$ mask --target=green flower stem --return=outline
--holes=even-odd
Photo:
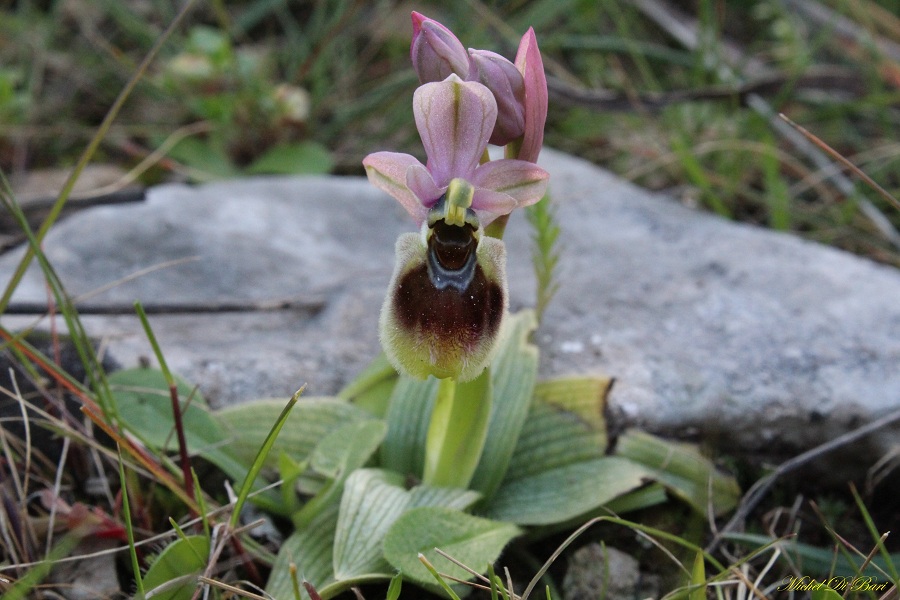
[[[472,381],[460,384],[453,378],[441,379],[426,438],[425,463],[423,479],[426,484],[442,487],[466,488],[470,482],[480,459],[487,435],[491,405],[491,385],[488,368],[481,375]]]

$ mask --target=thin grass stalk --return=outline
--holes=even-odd
[[[127,485],[125,476],[124,465],[121,454],[121,448],[117,444],[118,463],[118,467],[124,519],[129,548],[129,552],[134,576],[137,589],[137,600],[143,599],[145,595],[139,559],[137,553],[131,515],[130,504]]]
[[[173,420],[179,448],[179,455],[186,494],[194,493],[194,484],[191,463],[189,455],[179,399],[177,384],[168,367],[160,346],[153,332],[146,314],[140,301],[133,304],[156,357],[165,380],[168,386],[172,405]]]

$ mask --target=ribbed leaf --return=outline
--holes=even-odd
[[[279,454],[284,453],[299,461],[307,459],[315,446],[330,432],[347,423],[364,420],[370,420],[374,417],[359,407],[336,398],[324,397],[311,397],[302,399],[294,408],[269,455],[266,467],[275,467]],[[220,409],[214,413],[228,431],[231,451],[246,464],[250,464],[285,405],[285,401],[280,399],[253,401]]]
[[[176,449],[177,439],[173,432],[174,424],[170,391],[165,377],[160,370],[137,368],[113,372],[108,375],[108,382],[118,408],[118,414],[124,425],[152,449]],[[202,395],[184,380],[175,379],[182,410],[182,420],[189,448],[194,451],[213,445],[220,445],[225,439],[225,432],[209,412]],[[189,397],[191,402],[184,408]]]
[[[481,460],[469,487],[482,493],[489,500],[503,480],[530,408],[537,373],[538,357],[537,348],[527,340],[537,325],[533,311],[522,311],[507,317],[502,330],[497,354],[490,367],[493,397],[488,435],[482,454]]]
[[[606,447],[605,426],[597,427],[594,422],[578,413],[563,408],[558,404],[553,404],[536,399],[510,462],[505,482],[533,476],[552,469],[579,462],[601,458],[605,455]],[[597,403],[596,389],[576,383],[572,385],[570,398],[576,397],[587,389],[593,402]],[[554,385],[555,393],[560,396],[565,385]],[[579,404],[573,400],[562,404]]]
[[[606,431],[606,420],[604,416],[607,395],[612,384],[612,379],[607,377],[598,377],[580,376],[578,377],[562,377],[538,382],[535,387],[534,394],[536,400],[576,414],[595,430],[605,435]]]
[[[372,361],[368,366],[339,392],[338,396],[363,408],[380,418],[385,418],[390,398],[397,381],[398,375],[382,351]]]
[[[434,549],[438,548],[463,563],[477,570],[484,569],[486,565],[495,561],[506,544],[521,532],[515,525],[472,516],[452,509],[436,507],[418,507],[410,510],[400,517],[390,529],[384,541],[384,555],[391,565],[401,571],[405,577],[421,585],[431,588],[435,585],[434,579],[418,559],[418,553],[422,554],[443,573],[465,580],[471,578],[470,574],[437,554]]]
[[[482,496],[476,491],[453,488],[448,488],[419,485],[410,490],[409,508],[424,506],[440,506],[465,511],[472,507]]]
[[[324,437],[314,449],[310,457],[310,467],[318,473],[334,479],[349,475],[352,471],[363,466],[375,452],[384,438],[386,427],[385,422],[374,420],[366,420],[347,424],[339,427]]]
[[[740,489],[735,479],[721,472],[692,445],[671,442],[641,431],[629,430],[619,437],[616,448],[616,454],[646,466],[657,480],[663,484],[674,494],[686,501],[700,514],[705,515],[711,505],[717,516],[729,511],[735,507],[740,498]]]
[[[650,472],[642,466],[625,459],[613,457],[604,457],[562,466],[504,483],[494,498],[484,509],[486,517],[526,525],[546,525],[568,520],[593,510],[621,495],[642,485],[650,476]]]
[[[298,579],[308,581],[316,588],[322,588],[327,584],[335,581],[333,571],[332,550],[338,515],[338,506],[335,502],[320,513],[304,528],[296,531],[285,540],[279,550],[266,586],[266,592],[275,598],[293,598],[293,587],[290,574],[290,566],[293,562],[297,567]],[[309,600],[308,594],[301,588],[302,599]]]
[[[365,576],[381,575],[388,580],[394,572],[383,556],[382,542],[389,528],[406,508],[409,501],[409,493],[403,487],[403,477],[396,473],[377,469],[357,469],[345,481],[335,537],[333,562],[335,578],[339,580],[348,580]]]
[[[151,449],[174,451],[177,447],[177,437],[174,432],[174,419],[170,391],[164,374],[156,369],[138,368],[113,372],[107,378],[122,423]],[[243,481],[252,458],[243,462],[227,443],[229,435],[215,414],[210,412],[202,395],[187,382],[176,377],[176,382],[184,432],[189,452],[201,455],[221,469],[237,486]],[[269,428],[274,423],[274,419],[268,423]]]
[[[173,580],[184,577],[183,583],[166,589],[152,596],[161,600],[190,600],[198,584],[195,577],[186,577],[192,575],[199,575],[207,565],[210,548],[209,538],[199,535],[194,535],[179,539],[168,545],[153,562],[143,578],[144,589],[148,592]]]
[[[401,376],[394,387],[386,417],[388,429],[381,452],[381,465],[390,470],[420,478],[423,472],[426,437],[439,381],[432,377],[422,380]]]
[[[386,426],[383,421],[371,420],[351,423],[339,428],[327,435],[311,453],[309,464],[312,471],[329,478],[329,482],[292,517],[295,527],[300,528],[304,527],[320,512],[332,504],[338,504],[346,480],[352,472],[364,466],[377,450],[384,437]]]

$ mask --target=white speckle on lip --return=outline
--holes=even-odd
[[[598,334],[592,334],[590,338],[590,343],[595,346],[600,346],[602,343],[602,336]]]
[[[583,352],[584,348],[584,344],[582,342],[575,340],[571,341],[565,341],[561,343],[560,347],[560,351],[564,353],[578,353]]]

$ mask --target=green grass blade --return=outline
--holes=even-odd
[[[229,523],[232,530],[236,528],[242,507],[253,488],[253,484],[264,465],[267,457],[273,446],[292,409],[299,399],[305,388],[305,385],[295,393],[285,406],[266,438],[250,468],[239,492]]]
[[[862,499],[857,491],[855,486],[851,486],[851,491],[869,532],[878,548],[879,552],[884,559],[886,567],[890,574],[892,581],[896,582],[900,582],[900,575],[896,566],[894,559],[888,551],[884,544],[882,537]]]
[[[121,449],[117,446],[118,465],[122,502],[122,507],[129,548],[129,552],[131,560],[133,572],[137,589],[137,600],[143,599],[145,594],[141,570],[136,548],[133,527],[131,517],[130,505],[127,485],[125,476],[124,465],[121,454]]]

